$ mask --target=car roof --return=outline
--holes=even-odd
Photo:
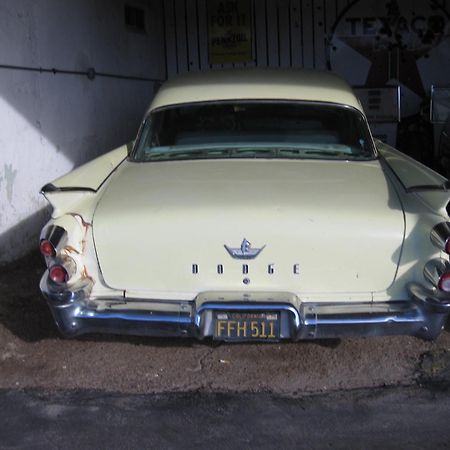
[[[207,72],[188,73],[177,77],[164,83],[156,95],[150,106],[149,111],[166,106],[197,102],[232,100],[288,100],[320,102],[324,102],[347,105],[355,108],[363,112],[361,105],[355,96],[350,86],[341,78],[331,72],[303,69],[228,69],[224,70],[211,70]]]

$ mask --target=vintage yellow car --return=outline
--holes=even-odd
[[[133,145],[124,146],[102,156],[41,188],[53,208],[52,218],[41,232],[40,249],[48,265],[40,286],[60,330],[66,337],[92,332],[163,336],[189,336],[201,339],[269,341],[402,334],[434,339],[445,325],[450,307],[450,232],[448,180],[387,145],[373,139],[363,109],[348,84],[331,73],[302,70],[251,70],[219,71],[186,75],[165,83],[152,102]]]

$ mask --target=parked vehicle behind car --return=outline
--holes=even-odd
[[[41,233],[40,247],[48,266],[40,284],[61,333],[68,336],[94,332],[163,336],[211,337],[219,340],[260,340],[269,341],[399,334],[435,338],[445,324],[450,306],[450,233],[448,181],[444,177],[378,140],[374,142],[363,110],[348,84],[331,73],[303,70],[266,70],[252,69],[190,74],[167,82],[156,95],[145,116],[134,144],[118,148],[43,187],[42,192],[54,208],[52,217]]]

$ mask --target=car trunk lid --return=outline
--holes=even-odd
[[[112,177],[96,209],[93,226],[95,244],[102,274],[107,285],[114,288],[176,298],[191,297],[202,291],[233,291],[245,289],[254,291],[310,293],[364,293],[386,290],[392,283],[396,274],[404,233],[403,212],[396,193],[387,180],[378,161],[286,160],[236,160],[230,159],[141,163],[125,162]],[[254,259],[239,259],[241,245],[248,249],[262,249]],[[225,246],[239,250],[235,258]]]

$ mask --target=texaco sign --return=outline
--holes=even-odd
[[[445,65],[450,61],[450,24],[448,12],[435,1],[412,0],[382,1],[359,0],[353,2],[342,11],[332,29],[328,42],[328,60],[329,68],[341,75],[353,85],[372,87],[381,87],[400,84],[402,91],[402,102],[403,116],[417,112],[420,103],[429,95],[431,84],[450,85],[450,68]]]

